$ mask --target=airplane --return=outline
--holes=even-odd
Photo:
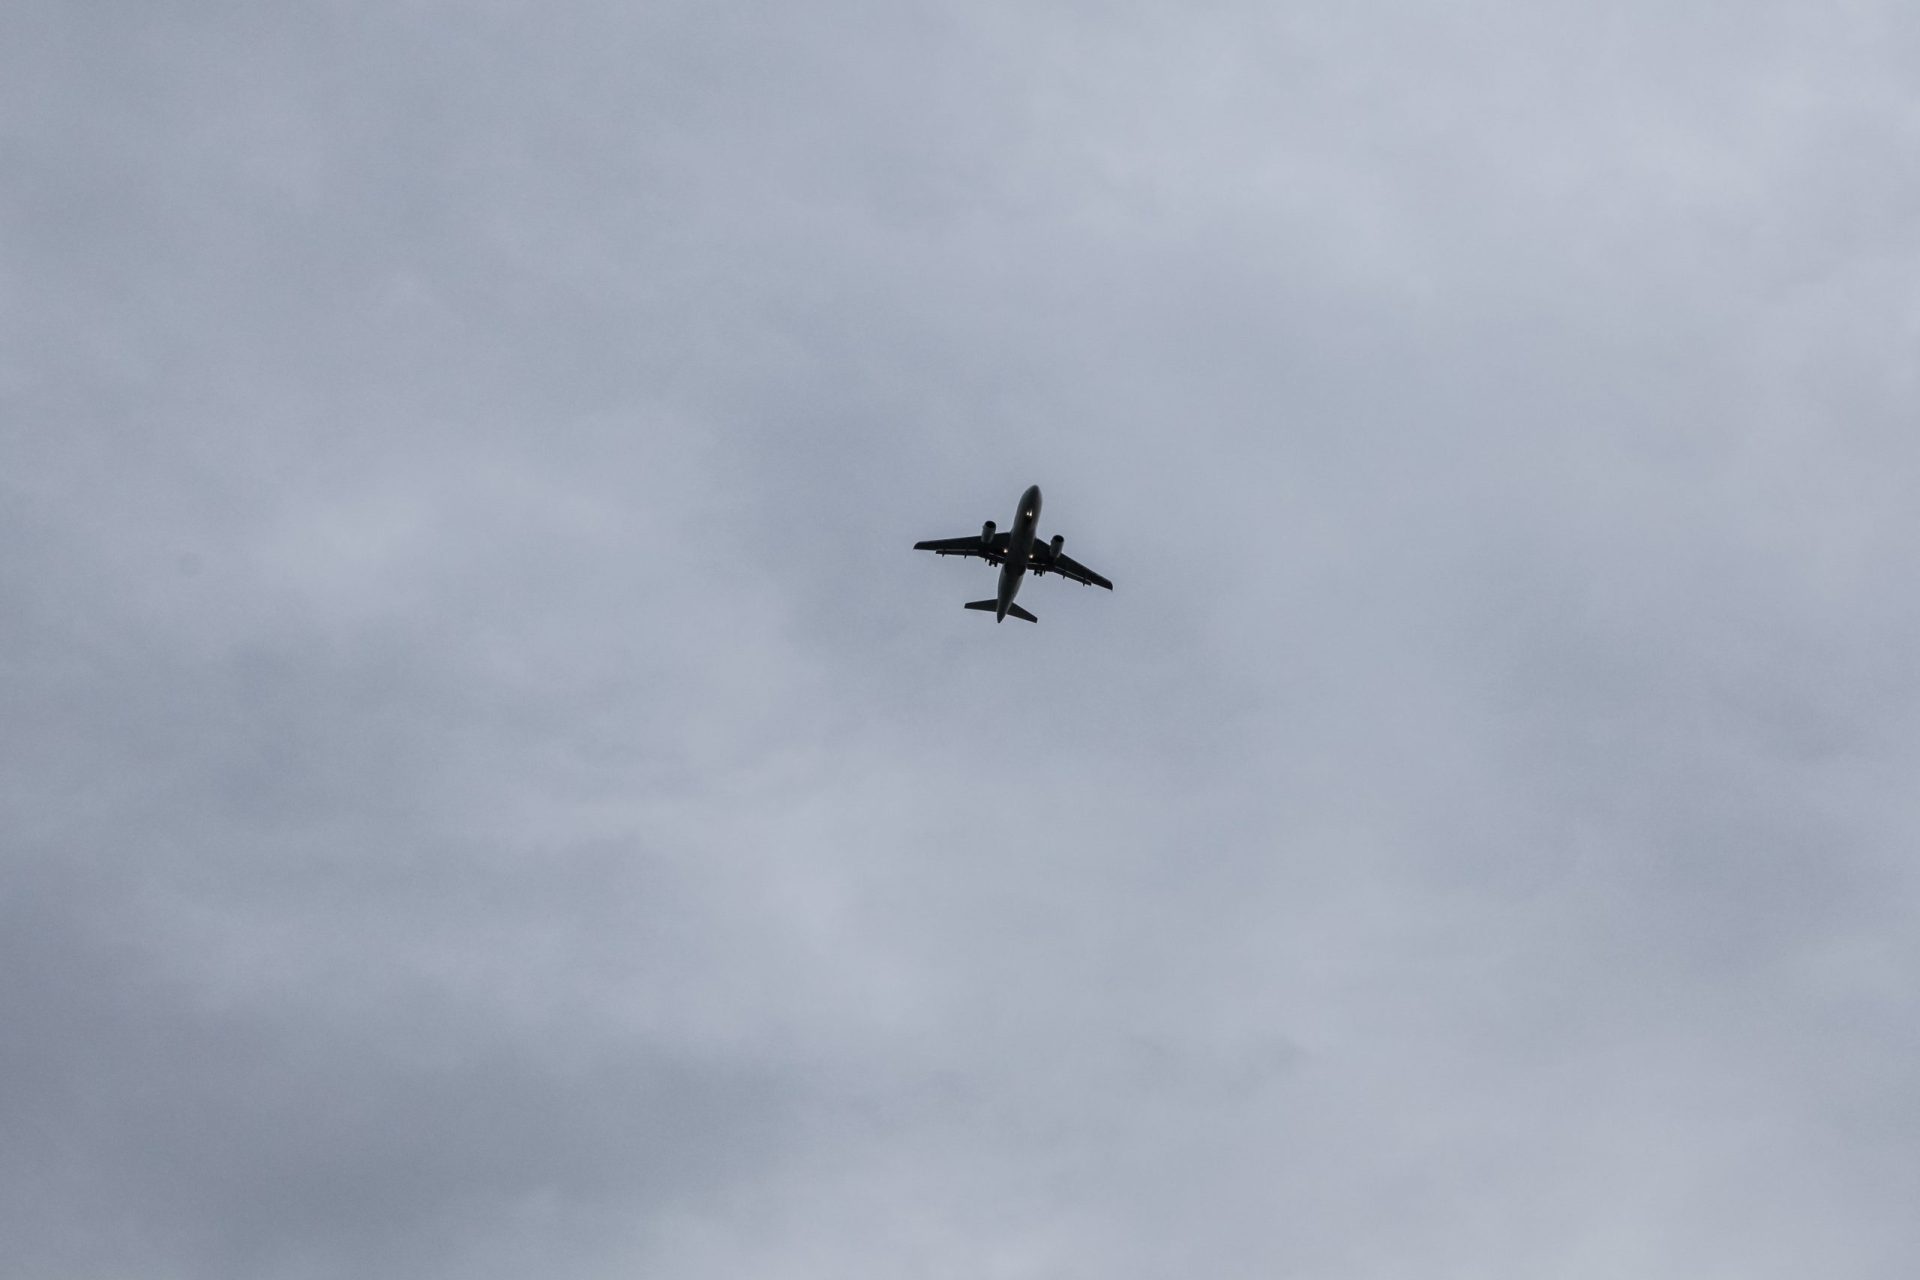
[[[1028,569],[1041,577],[1050,571],[1071,580],[1112,590],[1112,583],[1063,554],[1064,537],[1057,534],[1047,541],[1036,539],[1036,527],[1041,505],[1041,490],[1036,484],[1023,493],[1010,531],[997,533],[994,521],[984,522],[980,535],[918,542],[913,549],[933,551],[940,555],[976,556],[1000,567],[997,598],[966,603],[965,609],[995,612],[997,623],[1010,615],[1035,623],[1037,617],[1013,602]]]

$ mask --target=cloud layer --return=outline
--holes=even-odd
[[[1915,605],[1920,220],[1914,20],[1898,6],[1684,5],[908,6],[86,5],[26,0],[0,26],[0,1057],[0,1273],[24,1276],[1395,1276],[1904,1277],[1920,1184]],[[1035,480],[1073,554],[1116,580],[1112,596],[1041,579],[1021,596],[1042,624],[995,627],[958,605],[990,591],[984,570],[906,550],[999,519]]]

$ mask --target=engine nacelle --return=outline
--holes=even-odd
[[[991,545],[996,534],[996,525],[994,521],[989,520],[983,523],[981,537],[983,545]]]
[[[1060,557],[1064,543],[1064,535],[1056,534],[1051,539],[1049,544],[1050,550],[1049,556],[1050,560],[1056,560]]]

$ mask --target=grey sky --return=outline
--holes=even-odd
[[[1920,20],[1903,4],[1085,5],[123,4],[14,0],[0,16],[0,1267],[6,1277],[1396,1277],[1903,1278],[1920,1252],[1920,960],[1916,350],[1920,323]],[[1072,553],[1117,582],[1112,596],[1041,579],[1022,594],[1042,624],[998,626],[958,606],[991,591],[987,571],[907,549],[1008,515],[1033,481]]]

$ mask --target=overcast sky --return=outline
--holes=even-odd
[[[1903,0],[1200,4],[9,0],[0,16],[0,1277],[236,1280],[668,1277],[1331,1280],[1907,1280],[1920,1253],[1920,362],[1920,13]],[[1116,591],[1030,580],[1035,627],[964,612],[993,574],[909,548],[999,521],[1039,482],[1043,525]]]

